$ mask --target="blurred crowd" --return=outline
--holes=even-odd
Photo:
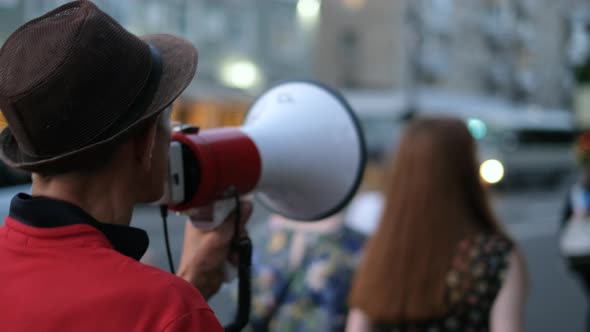
[[[383,193],[359,197],[347,213],[312,225],[294,222],[273,216],[268,224],[268,230],[255,243],[266,243],[255,252],[255,296],[252,329],[259,331],[522,331],[527,293],[527,268],[518,245],[501,226],[490,206],[487,190],[478,173],[477,146],[464,121],[448,117],[411,119],[400,145],[388,166]]]

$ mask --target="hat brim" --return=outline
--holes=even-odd
[[[102,151],[106,151],[113,146],[125,139],[129,133],[164,110],[169,105],[182,93],[191,82],[195,74],[198,59],[197,50],[190,42],[176,36],[164,34],[155,34],[141,37],[141,39],[158,49],[160,53],[162,64],[162,74],[152,101],[144,114],[138,119],[112,136],[100,141],[63,154],[44,159],[32,160],[21,151],[16,140],[8,126],[0,132],[0,159],[11,167],[33,172],[57,169],[66,169],[75,164],[76,160],[87,158]]]

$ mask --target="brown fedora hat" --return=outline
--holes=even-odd
[[[90,1],[85,0],[71,2],[25,24],[12,34],[0,50],[0,108],[9,125],[0,134],[0,158],[11,167],[32,171],[61,170],[73,169],[86,159],[108,151],[148,120],[152,119],[175,100],[193,80],[197,63],[197,51],[190,42],[174,36],[161,34],[138,37],[130,33]]]

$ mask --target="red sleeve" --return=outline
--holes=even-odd
[[[218,320],[210,309],[196,309],[178,317],[166,326],[162,332],[201,332],[199,331],[208,332],[222,332],[224,331]]]

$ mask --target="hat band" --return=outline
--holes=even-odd
[[[148,45],[150,49],[152,62],[150,74],[144,87],[138,96],[128,109],[128,111],[121,115],[114,123],[92,139],[86,145],[92,144],[108,138],[112,136],[122,129],[130,125],[142,116],[150,105],[156,93],[162,74],[162,62],[159,50],[149,43]]]

